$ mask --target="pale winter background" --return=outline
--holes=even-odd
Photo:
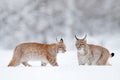
[[[36,79],[41,80],[39,79],[48,80],[81,80],[79,79],[86,80],[120,80],[119,73],[120,75],[120,0],[0,0],[0,79],[3,80],[34,80]],[[34,65],[32,68],[25,68],[24,66],[20,65],[19,67],[13,68],[8,68],[7,65],[9,62],[13,54],[13,51],[16,45],[21,43],[24,42],[30,42],[51,43],[56,42],[56,41],[57,36],[59,38],[58,39],[62,37],[66,43],[67,51],[65,54],[61,54],[61,52],[58,56],[58,62],[60,66],[58,67],[53,67],[49,65],[46,67],[40,67],[39,62],[32,62],[30,63]],[[84,34],[88,34],[87,41],[88,43],[97,44],[106,47],[110,52],[114,52],[115,56],[108,61],[114,66],[106,67],[108,66],[78,66],[77,61],[76,52],[75,45],[74,47],[75,41],[74,36],[76,35],[80,38],[82,38]]]

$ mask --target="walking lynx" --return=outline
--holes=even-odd
[[[58,66],[58,64],[56,60],[57,55],[59,51],[62,51],[62,53],[66,52],[66,48],[63,40],[62,38],[59,42],[51,44],[47,44],[35,43],[24,43],[19,45],[15,48],[13,57],[8,66],[17,66],[21,63],[25,66],[30,66],[32,65],[28,64],[28,61],[33,60],[41,60],[41,66],[46,66],[47,64],[48,63],[49,63],[53,66]]]
[[[114,55],[114,53],[110,54],[108,50],[105,48],[101,46],[91,44],[87,44],[86,39],[87,35],[84,35],[86,36],[82,39],[78,39],[75,35],[76,41],[76,45],[75,43],[77,50],[78,64],[81,65],[86,65],[84,64],[93,65],[108,65],[108,61],[109,57],[113,57]]]

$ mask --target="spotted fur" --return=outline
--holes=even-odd
[[[105,65],[109,64],[108,61],[109,57],[113,57],[114,55],[114,53],[110,54],[108,50],[105,48],[101,46],[91,44],[87,44],[86,39],[87,34],[83,39],[78,39],[75,35],[76,40],[76,44],[75,45],[77,49],[78,64],[81,65],[86,65],[84,64],[93,65]]]
[[[33,60],[39,60],[41,61],[41,65],[44,66],[48,65],[46,64],[49,63],[53,66],[58,66],[57,59],[57,55],[59,51],[62,51],[63,53],[66,52],[66,48],[63,40],[62,38],[59,42],[51,44],[47,44],[35,43],[23,43],[19,45],[15,48],[13,57],[12,59],[8,65],[9,66],[17,66],[21,64],[21,63],[25,66],[30,66],[32,65],[28,64],[28,61]]]

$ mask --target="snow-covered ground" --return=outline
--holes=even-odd
[[[0,37],[1,41],[0,46],[0,80],[120,80],[120,38],[119,29],[120,23],[119,25],[120,19],[120,0],[66,0],[0,0]],[[31,41],[42,41],[46,43],[47,41],[54,41],[52,40],[56,38],[56,36],[60,36],[68,38],[66,39],[64,38],[65,42],[67,45],[67,51],[65,54],[59,53],[57,59],[59,66],[60,67],[53,67],[50,65],[43,67],[40,66],[40,62],[29,62],[34,66],[30,67],[25,67],[21,65],[17,67],[7,67],[8,64],[12,57],[13,53],[13,49],[11,50],[3,50],[6,48],[13,48],[13,46],[20,42]],[[111,65],[113,66],[78,66],[77,59],[76,50],[74,44],[75,44],[73,35],[80,32],[82,33],[85,32],[94,36],[99,34],[103,36],[91,37],[87,36],[88,42],[89,43],[101,45],[107,48],[110,52],[114,52],[115,56],[114,57],[109,59],[109,63],[113,64]],[[115,31],[118,34],[114,34]],[[103,35],[105,34],[110,34],[108,35]],[[73,41],[72,39],[73,36]]]
[[[100,45],[105,44],[104,46],[108,48],[110,51],[115,53],[115,55],[114,57],[109,59],[109,62],[113,65],[111,66],[86,66],[88,65],[82,66],[78,66],[77,59],[76,51],[74,47],[76,46],[73,46],[73,49],[70,50],[68,44],[67,47],[68,51],[67,52],[63,54],[64,53],[59,53],[57,59],[59,66],[60,67],[53,67],[50,65],[45,66],[47,67],[42,67],[40,66],[40,62],[28,62],[34,66],[30,67],[25,67],[22,65],[21,65],[17,67],[7,67],[8,64],[11,59],[13,54],[13,50],[0,50],[0,80],[120,80],[120,54],[119,45],[120,47],[119,42],[118,44],[119,38],[115,37],[113,37],[114,39],[109,38],[100,40],[102,38],[98,37],[96,38],[88,37],[89,41],[88,41],[89,43],[102,44]],[[103,41],[102,40],[107,42],[104,43],[99,43],[99,41]],[[99,40],[98,42],[96,41]],[[112,46],[109,45],[111,44]],[[109,41],[106,41],[107,40]],[[97,42],[94,42],[95,41]]]

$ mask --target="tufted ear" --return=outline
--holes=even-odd
[[[79,40],[76,35],[75,36],[76,40]]]
[[[63,39],[61,37],[60,42],[63,42]]]
[[[86,40],[87,34],[86,34],[83,39],[84,40]]]

